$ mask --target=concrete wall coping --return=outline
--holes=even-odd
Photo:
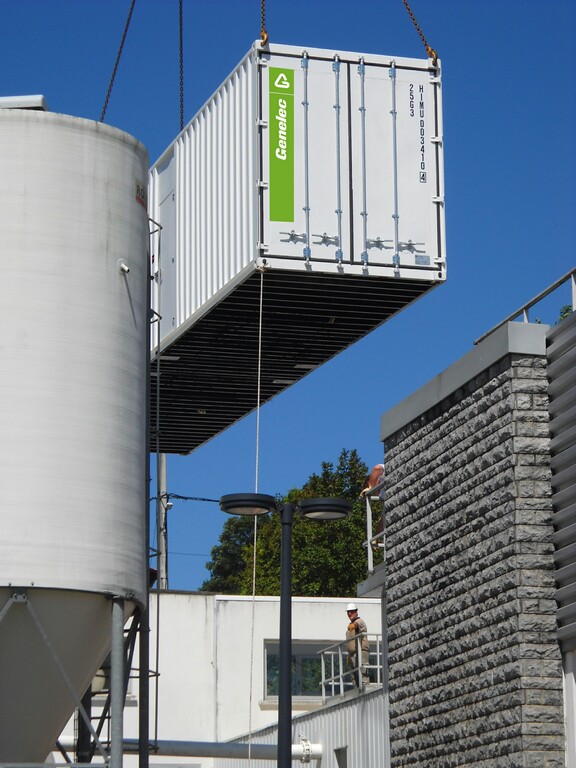
[[[431,408],[490,366],[510,353],[537,356],[546,356],[546,333],[549,329],[549,325],[517,322],[508,322],[482,341],[469,352],[430,381],[384,414],[381,418],[380,439],[383,441]]]

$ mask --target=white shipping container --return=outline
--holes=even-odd
[[[152,240],[153,306],[159,321],[153,324],[152,344],[161,354],[153,356],[152,429],[159,451],[188,453],[254,409],[257,389],[264,403],[396,314],[446,278],[440,69],[432,61],[274,45],[263,48],[259,41],[149,171],[149,216],[160,225]],[[262,359],[261,378],[257,373],[257,360]]]
[[[441,283],[446,277],[440,70],[426,60],[272,45],[262,48],[258,42],[150,170],[150,216],[162,226],[154,250],[162,272],[157,274],[155,306],[162,314],[161,339],[168,337],[222,289],[232,289],[246,267],[379,276]]]

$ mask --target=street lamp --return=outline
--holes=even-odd
[[[291,730],[292,710],[291,673],[291,599],[292,595],[291,552],[291,538],[293,518],[296,513],[317,521],[343,519],[353,510],[351,502],[339,499],[329,498],[304,499],[295,504],[278,502],[273,496],[263,494],[253,493],[251,494],[231,494],[220,497],[220,508],[229,514],[246,515],[262,515],[276,510],[280,515],[281,525],[280,615],[279,644],[278,748],[277,768],[290,768],[292,763],[292,737]]]

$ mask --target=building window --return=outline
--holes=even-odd
[[[334,641],[304,641],[292,640],[292,695],[298,697],[318,697],[322,696],[321,685],[322,676],[321,669],[321,657],[319,652],[334,643]],[[265,698],[274,698],[278,696],[279,688],[279,641],[265,640]]]

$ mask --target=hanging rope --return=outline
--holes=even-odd
[[[107,109],[115,79],[127,34],[130,23],[136,0],[132,0],[128,16],[116,60],[112,75],[103,107],[100,119],[100,122],[103,122]]]
[[[162,259],[162,225],[158,224],[156,229],[149,234],[157,234],[156,247],[150,241],[150,252],[156,256],[155,260],[158,277],[158,289],[156,307],[157,314],[156,319],[156,349],[155,370],[156,374],[155,389],[156,398],[154,424],[155,437],[156,475],[156,499],[160,499],[162,492],[160,480],[160,463],[161,387],[161,347],[162,293],[161,281]],[[156,634],[156,643],[154,655],[155,671],[160,670],[160,652],[161,630],[160,618],[161,612],[161,592],[158,577],[156,583],[156,620],[155,624]],[[159,679],[157,675],[155,679],[154,696],[153,741],[157,745],[159,730],[159,699],[160,695],[159,686]],[[159,573],[159,542],[157,533],[156,548],[156,555],[157,573]],[[157,507],[156,530],[158,532],[158,509]]]
[[[261,46],[264,47],[267,43],[269,38],[268,33],[266,29],[266,15],[265,0],[261,0],[261,30],[260,34],[261,42]]]
[[[403,3],[423,43],[429,57],[433,59],[434,66],[438,65],[437,64],[438,56],[435,50],[430,47],[423,33],[407,0],[403,0]]]
[[[249,701],[248,748],[248,768],[252,767],[252,713],[253,691],[254,645],[255,623],[256,572],[258,516],[254,516],[252,582],[251,639]],[[258,493],[259,479],[260,422],[261,390],[262,346],[264,269],[260,269],[260,276],[259,315],[258,339],[257,377],[256,410],[255,485],[255,492]]]
[[[259,310],[258,347],[257,378],[256,409],[256,438],[255,461],[255,492],[258,493],[259,479],[259,459],[260,437],[260,417],[261,395],[261,376],[262,354],[262,339],[263,317],[263,293],[264,271],[261,271],[260,287]]]
[[[183,55],[183,0],[179,0],[179,61],[180,83],[180,131],[182,131],[184,126],[184,78]]]
[[[255,645],[254,639],[255,633],[255,607],[256,585],[256,554],[258,517],[257,514],[254,518],[253,551],[252,576],[252,597],[251,620],[250,661],[249,709],[248,738],[248,768],[252,767],[252,714],[253,692],[254,649]]]

